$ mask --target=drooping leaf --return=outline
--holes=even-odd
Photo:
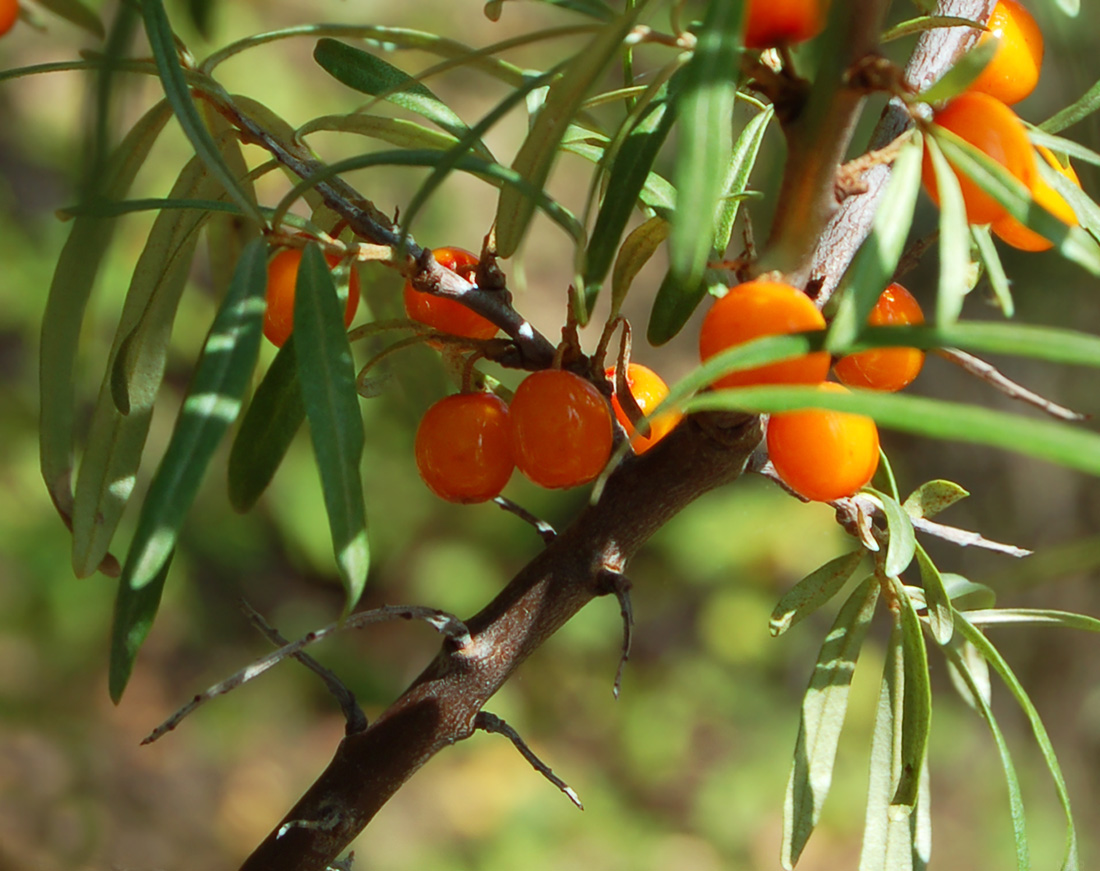
[[[115,611],[110,664],[110,695],[117,704],[125,688],[140,646],[147,635],[158,608],[168,567],[183,523],[198,490],[206,467],[229,426],[236,418],[258,356],[266,285],[266,245],[257,239],[245,249],[204,346],[196,368],[194,378],[161,463],[153,477],[122,572]]]
[[[365,586],[369,564],[369,549],[360,465],[364,444],[364,431],[355,385],[355,372],[343,318],[343,305],[339,302],[331,272],[318,246],[311,244],[305,248],[298,273],[294,306],[294,326],[299,379],[326,506],[337,565],[345,587],[346,599],[345,614],[355,606]]]
[[[851,682],[865,635],[874,612],[880,588],[877,579],[869,577],[860,584],[842,607],[821,649],[802,707],[802,717],[784,805],[784,830],[781,861],[786,870],[794,867],[820,817],[822,806],[830,787],[837,745],[845,716]]]
[[[916,548],[916,555],[923,585],[930,629],[934,639],[942,646],[949,642],[953,634],[953,609],[940,572],[923,547],[918,544]]]
[[[1039,125],[1040,129],[1048,133],[1055,134],[1077,123],[1100,109],[1100,81],[1096,81],[1075,103],[1060,110]]]
[[[647,4],[643,1],[634,8],[628,10],[602,28],[587,46],[568,62],[560,78],[551,84],[546,99],[512,165],[512,169],[533,188],[540,190],[544,187],[564,133],[595,82],[615,57],[633,26],[639,12]],[[524,236],[535,207],[534,198],[517,186],[502,189],[495,220],[497,249],[500,256],[506,258],[514,254]]]
[[[939,240],[940,262],[937,297],[936,322],[939,327],[955,323],[961,313],[964,299],[971,289],[968,279],[970,261],[966,209],[958,179],[941,152],[934,137],[928,137],[926,144],[934,169],[940,202]]]
[[[42,474],[51,497],[65,520],[71,519],[73,507],[72,481],[73,467],[75,364],[86,306],[104,254],[109,246],[116,226],[112,221],[88,217],[75,219],[57,263],[47,299],[40,341],[40,460]],[[148,111],[136,124],[108,161],[101,188],[103,198],[124,197],[137,172],[144,163],[155,140],[172,114],[167,102],[161,102]]]
[[[781,598],[772,613],[769,628],[773,636],[781,635],[794,625],[815,611],[840,591],[863,559],[865,551],[861,548],[829,561],[802,579]]]
[[[612,272],[612,318],[619,313],[626,296],[637,274],[649,260],[667,236],[669,229],[668,221],[659,216],[654,216],[632,231],[623,242],[616,257]]]
[[[915,535],[911,518],[894,498],[879,491],[874,491],[882,505],[889,535],[889,540],[883,569],[888,577],[899,577],[908,567],[913,559],[916,546]]]
[[[1006,318],[1011,318],[1015,312],[1009,281],[1002,264],[989,228],[984,225],[970,225],[970,232],[983,265],[998,304]]]
[[[1092,632],[1100,632],[1100,620],[1086,615],[1050,609],[1014,608],[999,609],[990,608],[962,612],[973,626],[1026,625],[1045,625],[1058,626]]]
[[[269,484],[306,416],[300,385],[292,335],[279,351],[256,391],[234,440],[228,463],[228,490],[230,502],[236,511],[244,513],[251,509]]]
[[[893,584],[896,599],[901,604],[900,623],[902,638],[904,681],[903,718],[901,725],[901,771],[896,791],[891,801],[891,810],[904,809],[909,814],[915,806],[918,794],[920,773],[925,764],[931,726],[932,704],[928,659],[919,618],[912,601],[896,578]]]

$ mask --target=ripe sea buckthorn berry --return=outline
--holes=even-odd
[[[714,304],[705,317],[700,330],[699,346],[701,358],[704,362],[725,349],[766,336],[824,329],[826,321],[815,305],[804,293],[790,285],[773,281],[755,280],[736,286]],[[823,381],[828,372],[830,361],[827,352],[815,352],[788,360],[730,373],[714,382],[714,387],[739,387],[766,384],[792,383],[811,384]]]
[[[282,347],[293,330],[293,315],[297,275],[302,256],[302,249],[288,248],[280,251],[269,261],[265,312],[263,328],[264,335],[277,347]],[[360,294],[356,269],[351,267],[348,294],[345,309],[345,326],[350,325],[358,306]],[[341,260],[335,254],[325,254],[325,260],[334,268]]]
[[[966,92],[953,99],[934,115],[934,123],[960,137],[999,163],[1030,189],[1038,175],[1034,153],[1022,122],[1002,101],[983,93]],[[968,178],[957,173],[968,221],[973,224],[991,223],[1006,214],[1003,207]],[[938,189],[930,156],[926,150],[923,161],[922,182],[933,202],[939,206]]]
[[[591,383],[569,371],[549,369],[535,372],[525,378],[516,390],[510,408],[516,466],[534,483],[552,489],[578,486],[594,479],[608,461],[612,446],[612,420],[610,407],[606,399]]]
[[[18,0],[0,0],[0,36],[4,35],[12,29],[18,19],[19,13],[19,4]]]
[[[744,24],[744,45],[751,49],[761,49],[779,45],[792,45],[812,38],[823,30],[828,4],[827,0],[748,0]]]
[[[482,502],[496,497],[508,482],[514,469],[510,416],[508,407],[502,399],[491,393],[469,393],[449,396],[430,406],[419,424],[415,438],[415,455],[419,473],[427,485],[435,494],[448,501],[462,503]]]
[[[444,333],[475,339],[489,339],[496,335],[498,329],[496,325],[455,300],[437,296],[416,290],[410,282],[406,282],[404,289],[404,307],[409,318]],[[433,257],[442,265],[472,282],[479,258],[471,252],[458,248],[443,247],[432,250]]]
[[[1007,244],[1018,249],[1031,252],[1045,251],[1053,247],[1052,242],[1028,228],[1010,215],[1006,214],[991,224],[992,231]],[[1061,194],[1039,176],[1030,191],[1036,203],[1070,226],[1077,226],[1079,222],[1073,209]],[[1062,166],[1052,152],[1044,146],[1037,146],[1038,151],[1048,164],[1080,188],[1080,183],[1078,176],[1071,166]]]
[[[837,378],[847,386],[892,392],[902,389],[915,379],[923,365],[924,353],[916,348],[897,347],[873,349],[846,356],[833,367]],[[910,293],[895,282],[883,291],[868,317],[868,323],[873,326],[894,326],[923,324],[924,318],[920,306]]]
[[[772,414],[769,420],[766,439],[770,459],[778,475],[788,486],[811,500],[831,501],[853,495],[871,480],[879,462],[879,441],[877,428],[871,417],[820,409],[805,410]],[[834,383],[821,383],[819,390],[833,392],[846,392],[846,388]]]
[[[982,35],[980,41],[997,40],[999,44],[991,61],[970,85],[968,90],[986,93],[1010,105],[1023,100],[1033,91],[1037,84],[1044,52],[1043,36],[1034,19],[1024,6],[1016,0],[998,0],[988,23],[989,30]]]
[[[640,364],[630,363],[627,368],[626,383],[639,409],[645,414],[649,414],[670,394],[667,385],[653,370]],[[683,414],[676,410],[664,413],[649,421],[650,433],[648,437],[638,434],[619,402],[617,396],[613,395],[611,402],[615,416],[631,438],[631,445],[635,453],[640,455],[652,447],[678,424]],[[607,367],[605,375],[615,385],[615,367]]]

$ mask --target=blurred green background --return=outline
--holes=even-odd
[[[0,608],[0,869],[217,868],[242,861],[328,761],[344,722],[318,680],[291,662],[206,707],[158,744],[140,748],[138,741],[193,694],[268,651],[235,604],[243,596],[290,637],[336,619],[342,603],[308,441],[300,437],[268,494],[248,517],[233,514],[224,495],[224,452],[211,468],[172,570],[162,610],[120,707],[106,698],[106,652],[115,582],[100,576],[76,581],[69,567],[68,540],[38,474],[36,354],[46,290],[67,229],[53,213],[74,200],[90,93],[85,75],[64,73],[0,83]],[[379,869],[638,869],[644,871],[778,868],[783,796],[803,691],[832,609],[775,640],[766,631],[770,609],[791,583],[848,547],[827,508],[799,504],[762,480],[746,480],[700,500],[662,531],[631,567],[637,624],[635,649],[618,703],[610,694],[622,631],[616,604],[597,600],[532,658],[491,704],[584,799],[584,815],[535,774],[502,737],[481,735],[438,756],[401,791],[354,846],[364,866]],[[436,357],[428,352],[397,357],[382,397],[362,403],[368,438],[364,467],[374,560],[365,606],[419,602],[467,616],[484,604],[541,546],[532,530],[492,506],[454,507],[437,500],[418,482],[410,437],[419,414],[447,385]],[[1002,604],[1059,607],[1100,615],[1100,482],[1002,452],[884,435],[904,492],[933,477],[952,478],[975,494],[942,519],[1038,551],[1026,561],[928,543],[940,567],[995,586]],[[985,727],[952,693],[940,659],[932,655],[936,700],[931,755],[935,869],[1011,868],[1012,837],[999,763]],[[993,636],[1038,703],[1066,771],[1082,837],[1082,868],[1100,862],[1100,663],[1098,639],[1066,631],[1019,629]],[[476,46],[577,18],[535,3],[507,3],[500,23],[486,21],[477,0],[238,3],[215,5],[211,42],[194,32],[182,2],[169,7],[182,36],[199,56],[233,38],[290,24],[335,20],[432,29]],[[886,635],[878,624],[863,652],[829,804],[799,868],[844,869],[858,865],[870,734]],[[260,99],[297,125],[320,113],[353,111],[360,98],[320,73],[311,60],[311,39],[269,45],[227,63],[219,75],[230,90]],[[439,645],[430,628],[402,623],[339,636],[314,651],[353,688],[372,717],[418,673]],[[1038,122],[1100,79],[1095,43],[1100,9],[1087,3],[1077,23],[1057,16],[1051,3],[1033,3],[1050,47],[1039,90],[1019,110]],[[1100,331],[1095,282],[1051,255],[1006,255],[1021,320]],[[130,272],[152,218],[126,217],[88,312],[78,374],[79,418],[90,413]],[[559,230],[539,218],[517,264],[507,264],[521,309],[552,338],[561,324],[573,253]],[[994,703],[1021,771],[1036,868],[1059,863],[1064,831],[1058,804],[1023,717],[998,686]],[[153,469],[215,306],[200,256],[174,332],[163,408],[155,418],[139,489]],[[478,247],[496,206],[492,190],[466,177],[448,181],[413,229],[421,244]],[[0,68],[71,58],[96,41],[32,5],[41,30],[22,23],[0,43]],[[1100,408],[1095,374],[1008,360],[1004,371],[1053,399],[1095,416]],[[914,391],[1008,408],[1011,404],[941,360],[931,358]],[[460,71],[435,79],[431,87],[472,123],[504,93],[475,73]],[[164,196],[189,150],[172,124],[134,188],[137,196]],[[387,212],[408,201],[422,172],[389,169],[359,174],[352,181]],[[556,525],[568,522],[586,494],[542,492],[516,477],[505,493]],[[634,354],[674,380],[695,363],[691,325],[684,341]],[[551,188],[565,202],[580,203],[590,178],[584,161],[564,155]],[[377,318],[397,310],[399,280],[379,269],[368,274],[367,303]],[[542,67],[579,44],[564,38],[507,57],[523,67]],[[754,181],[764,191],[775,189],[783,141],[772,131]],[[134,78],[120,94],[130,121],[157,97],[156,82]],[[639,280],[631,313],[640,329],[661,271],[657,262]],[[525,125],[517,115],[487,140],[506,163]],[[326,133],[311,142],[326,158],[353,153],[364,142]],[[934,291],[934,262],[910,277],[909,286],[926,303]],[[996,317],[980,285],[966,309],[969,317]],[[1068,134],[1097,149],[1100,132],[1094,117]],[[403,51],[390,59],[413,72],[434,62],[423,54]],[[113,551],[122,556],[135,518],[129,511]],[[752,208],[758,238],[769,220],[767,200]],[[1100,194],[1100,176],[1079,165],[1085,190]],[[917,231],[931,231],[935,214],[923,203]],[[274,199],[286,186],[274,181],[261,195]]]

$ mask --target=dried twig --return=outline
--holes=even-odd
[[[978,533],[944,525],[924,518],[915,518],[911,521],[916,530],[942,539],[963,547],[973,546],[1019,558],[1030,556],[1033,552],[1029,550],[987,539]]]
[[[479,711],[475,718],[474,727],[490,733],[502,734],[509,738],[520,753],[534,768],[563,793],[580,809],[584,809],[583,805],[575,791],[552,771],[526,744],[516,730],[510,726],[502,719],[495,715],[485,711]]]
[[[629,579],[619,572],[606,570],[598,575],[597,582],[605,587],[606,593],[614,594],[619,602],[621,616],[623,623],[623,635],[620,660],[617,668],[613,686],[613,695],[617,700],[620,696],[622,677],[623,673],[631,652],[634,621],[630,591],[633,586]]]
[[[1021,401],[1034,407],[1057,419],[1069,421],[1078,421],[1086,419],[1086,415],[1071,410],[1041,396],[1011,380],[991,364],[973,355],[955,348],[938,348],[933,352],[989,384],[1008,397]]]
[[[550,544],[558,535],[552,526],[534,515],[507,497],[497,496],[492,500],[502,509],[516,516],[533,527],[542,539],[545,544]]]

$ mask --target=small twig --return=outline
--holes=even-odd
[[[1073,411],[1041,396],[1011,380],[991,364],[969,353],[953,348],[934,349],[934,353],[959,366],[969,373],[984,381],[1008,397],[1024,402],[1043,411],[1054,418],[1070,421],[1078,421],[1086,419],[1087,415]]]
[[[501,734],[509,738],[520,753],[533,767],[572,801],[578,809],[584,810],[583,805],[575,791],[559,777],[553,773],[552,769],[540,760],[536,754],[529,748],[518,733],[502,719],[486,711],[479,711],[475,717],[474,728],[491,733]]]
[[[545,544],[550,544],[558,535],[552,526],[529,512],[510,499],[502,496],[497,496],[492,500],[502,509],[513,514],[534,528]]]
[[[335,673],[323,666],[305,652],[297,652],[293,657],[320,677],[330,692],[336,699],[345,717],[346,722],[345,733],[350,735],[365,731],[368,725],[368,721],[354,694],[339,678]],[[240,606],[252,624],[256,628],[270,641],[278,647],[282,647],[291,643],[273,627],[246,601],[241,599]]]
[[[620,605],[620,612],[623,623],[623,636],[620,659],[613,684],[613,695],[616,700],[620,697],[622,678],[626,664],[629,659],[632,646],[634,620],[630,591],[632,587],[630,580],[620,573],[604,569],[596,580],[605,586],[607,592],[615,595]]]
[[[152,743],[177,727],[182,720],[207,701],[227,693],[258,676],[284,660],[295,655],[306,647],[339,631],[359,628],[396,619],[423,620],[452,641],[457,649],[462,649],[470,643],[470,634],[465,624],[455,616],[442,611],[420,606],[385,606],[372,610],[353,614],[343,621],[333,623],[305,635],[302,639],[281,647],[196,696],[142,740],[141,745]]]
[[[871,150],[841,165],[837,171],[836,183],[839,201],[849,196],[866,192],[868,188],[862,177],[864,173],[876,166],[892,164],[901,149],[911,138],[912,134],[911,130],[907,130],[883,147]]]
[[[920,239],[913,242],[901,257],[892,277],[893,281],[898,282],[905,275],[917,267],[924,255],[939,240],[939,230],[937,229]]]
[[[924,518],[914,518],[912,522],[916,530],[945,540],[963,547],[973,546],[1019,558],[1032,555],[1033,551],[987,539],[978,533],[944,525]]]

